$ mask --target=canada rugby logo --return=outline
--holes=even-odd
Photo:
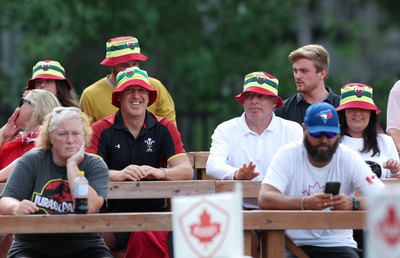
[[[222,244],[226,239],[229,225],[231,219],[227,211],[217,204],[206,199],[202,199],[191,207],[179,217],[179,227],[190,249],[199,257],[213,257],[223,245]]]
[[[396,211],[395,207],[391,206],[390,206],[387,211],[386,217],[380,222],[376,225],[379,227],[378,231],[389,246],[395,246],[399,244],[400,240],[400,219]]]

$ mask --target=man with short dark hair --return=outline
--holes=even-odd
[[[263,181],[259,196],[259,208],[275,210],[279,209],[286,210],[357,210],[367,208],[364,198],[355,198],[355,189],[363,195],[374,194],[385,186],[371,170],[358,153],[339,143],[339,131],[338,114],[333,106],[324,102],[311,105],[307,110],[303,125],[304,133],[303,142],[293,142],[281,148],[274,157]],[[321,229],[319,230],[286,230],[286,234],[311,257],[357,257],[360,252],[354,239],[352,229],[331,230]],[[324,193],[326,182],[341,182],[340,193],[335,195],[328,193]],[[287,257],[294,257],[288,250]]]

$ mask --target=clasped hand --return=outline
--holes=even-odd
[[[309,210],[322,210],[328,208],[332,210],[352,210],[353,208],[353,199],[345,194],[343,193],[342,193],[335,195],[330,194],[326,193],[315,193],[305,198],[304,203],[304,209]]]

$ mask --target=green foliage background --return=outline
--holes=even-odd
[[[279,92],[282,98],[286,98],[295,92],[291,67],[287,57],[290,52],[303,44],[314,43],[325,45],[330,52],[332,65],[338,67],[337,63],[349,64],[363,57],[360,46],[365,23],[361,14],[359,19],[351,17],[344,21],[333,12],[327,11],[322,20],[318,16],[320,1],[304,0],[261,0],[245,1],[233,0],[193,1],[181,0],[170,1],[122,0],[115,1],[105,0],[70,1],[52,0],[3,0],[1,6],[0,30],[1,34],[0,89],[0,121],[3,125],[14,109],[31,75],[32,66],[39,60],[51,59],[58,60],[65,67],[68,77],[79,94],[87,86],[109,73],[109,69],[99,64],[105,55],[105,42],[112,37],[130,35],[138,37],[142,52],[150,58],[140,66],[165,84],[175,101],[179,127],[188,151],[205,150],[209,149],[211,133],[220,122],[242,114],[243,110],[233,97],[241,91],[243,78],[249,72],[262,70],[270,73],[280,79]],[[359,81],[374,86],[376,103],[382,110],[381,120],[385,120],[387,95],[397,76],[395,70],[355,76],[347,67],[341,67],[330,74],[327,83],[335,92],[340,93],[340,86],[352,81]],[[385,33],[392,15],[395,24],[398,18],[391,8],[391,0],[379,1],[386,18],[377,25],[379,29],[367,47],[379,49],[378,41],[381,33]],[[312,25],[311,42],[301,42],[298,24],[301,18],[315,19]],[[370,1],[351,0],[346,5],[357,10]],[[310,17],[299,17],[298,8],[305,8],[314,16]],[[338,5],[343,1],[329,1]]]

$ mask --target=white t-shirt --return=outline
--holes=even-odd
[[[392,128],[400,130],[400,80],[394,84],[389,94],[387,108],[387,126],[386,130]]]
[[[381,133],[377,135],[378,144],[380,151],[380,155],[376,155],[372,157],[372,150],[366,153],[364,152],[360,152],[363,148],[364,145],[363,138],[354,138],[346,135],[342,139],[341,143],[349,147],[359,153],[365,161],[374,161],[378,163],[381,167],[382,174],[381,178],[391,178],[390,170],[383,168],[383,164],[387,162],[391,158],[398,161],[399,157],[396,147],[393,140],[390,136]]]
[[[273,114],[270,124],[261,135],[259,135],[250,130],[245,120],[245,112],[242,116],[226,121],[217,126],[212,137],[212,142],[209,156],[206,166],[207,175],[211,176],[216,179],[232,180],[235,171],[242,167],[244,163],[248,164],[252,160],[256,165],[255,171],[261,174],[252,180],[262,181],[267,169],[276,151],[282,146],[292,141],[303,139],[303,132],[302,128],[298,123],[280,118]]]
[[[308,196],[314,193],[323,192],[326,182],[331,181],[337,181],[341,182],[340,192],[353,197],[356,189],[364,196],[378,192],[384,185],[374,174],[358,153],[343,145],[339,144],[338,148],[332,158],[331,162],[324,167],[320,168],[312,166],[307,157],[307,152],[302,142],[293,142],[279,149],[272,162],[262,183],[272,185],[282,193],[288,196]],[[352,233],[352,229],[338,230],[333,230],[322,229],[318,230],[286,230],[286,234],[298,245],[309,245],[325,247],[344,246],[357,247],[356,243],[353,238]],[[329,212],[329,208],[325,210]]]

